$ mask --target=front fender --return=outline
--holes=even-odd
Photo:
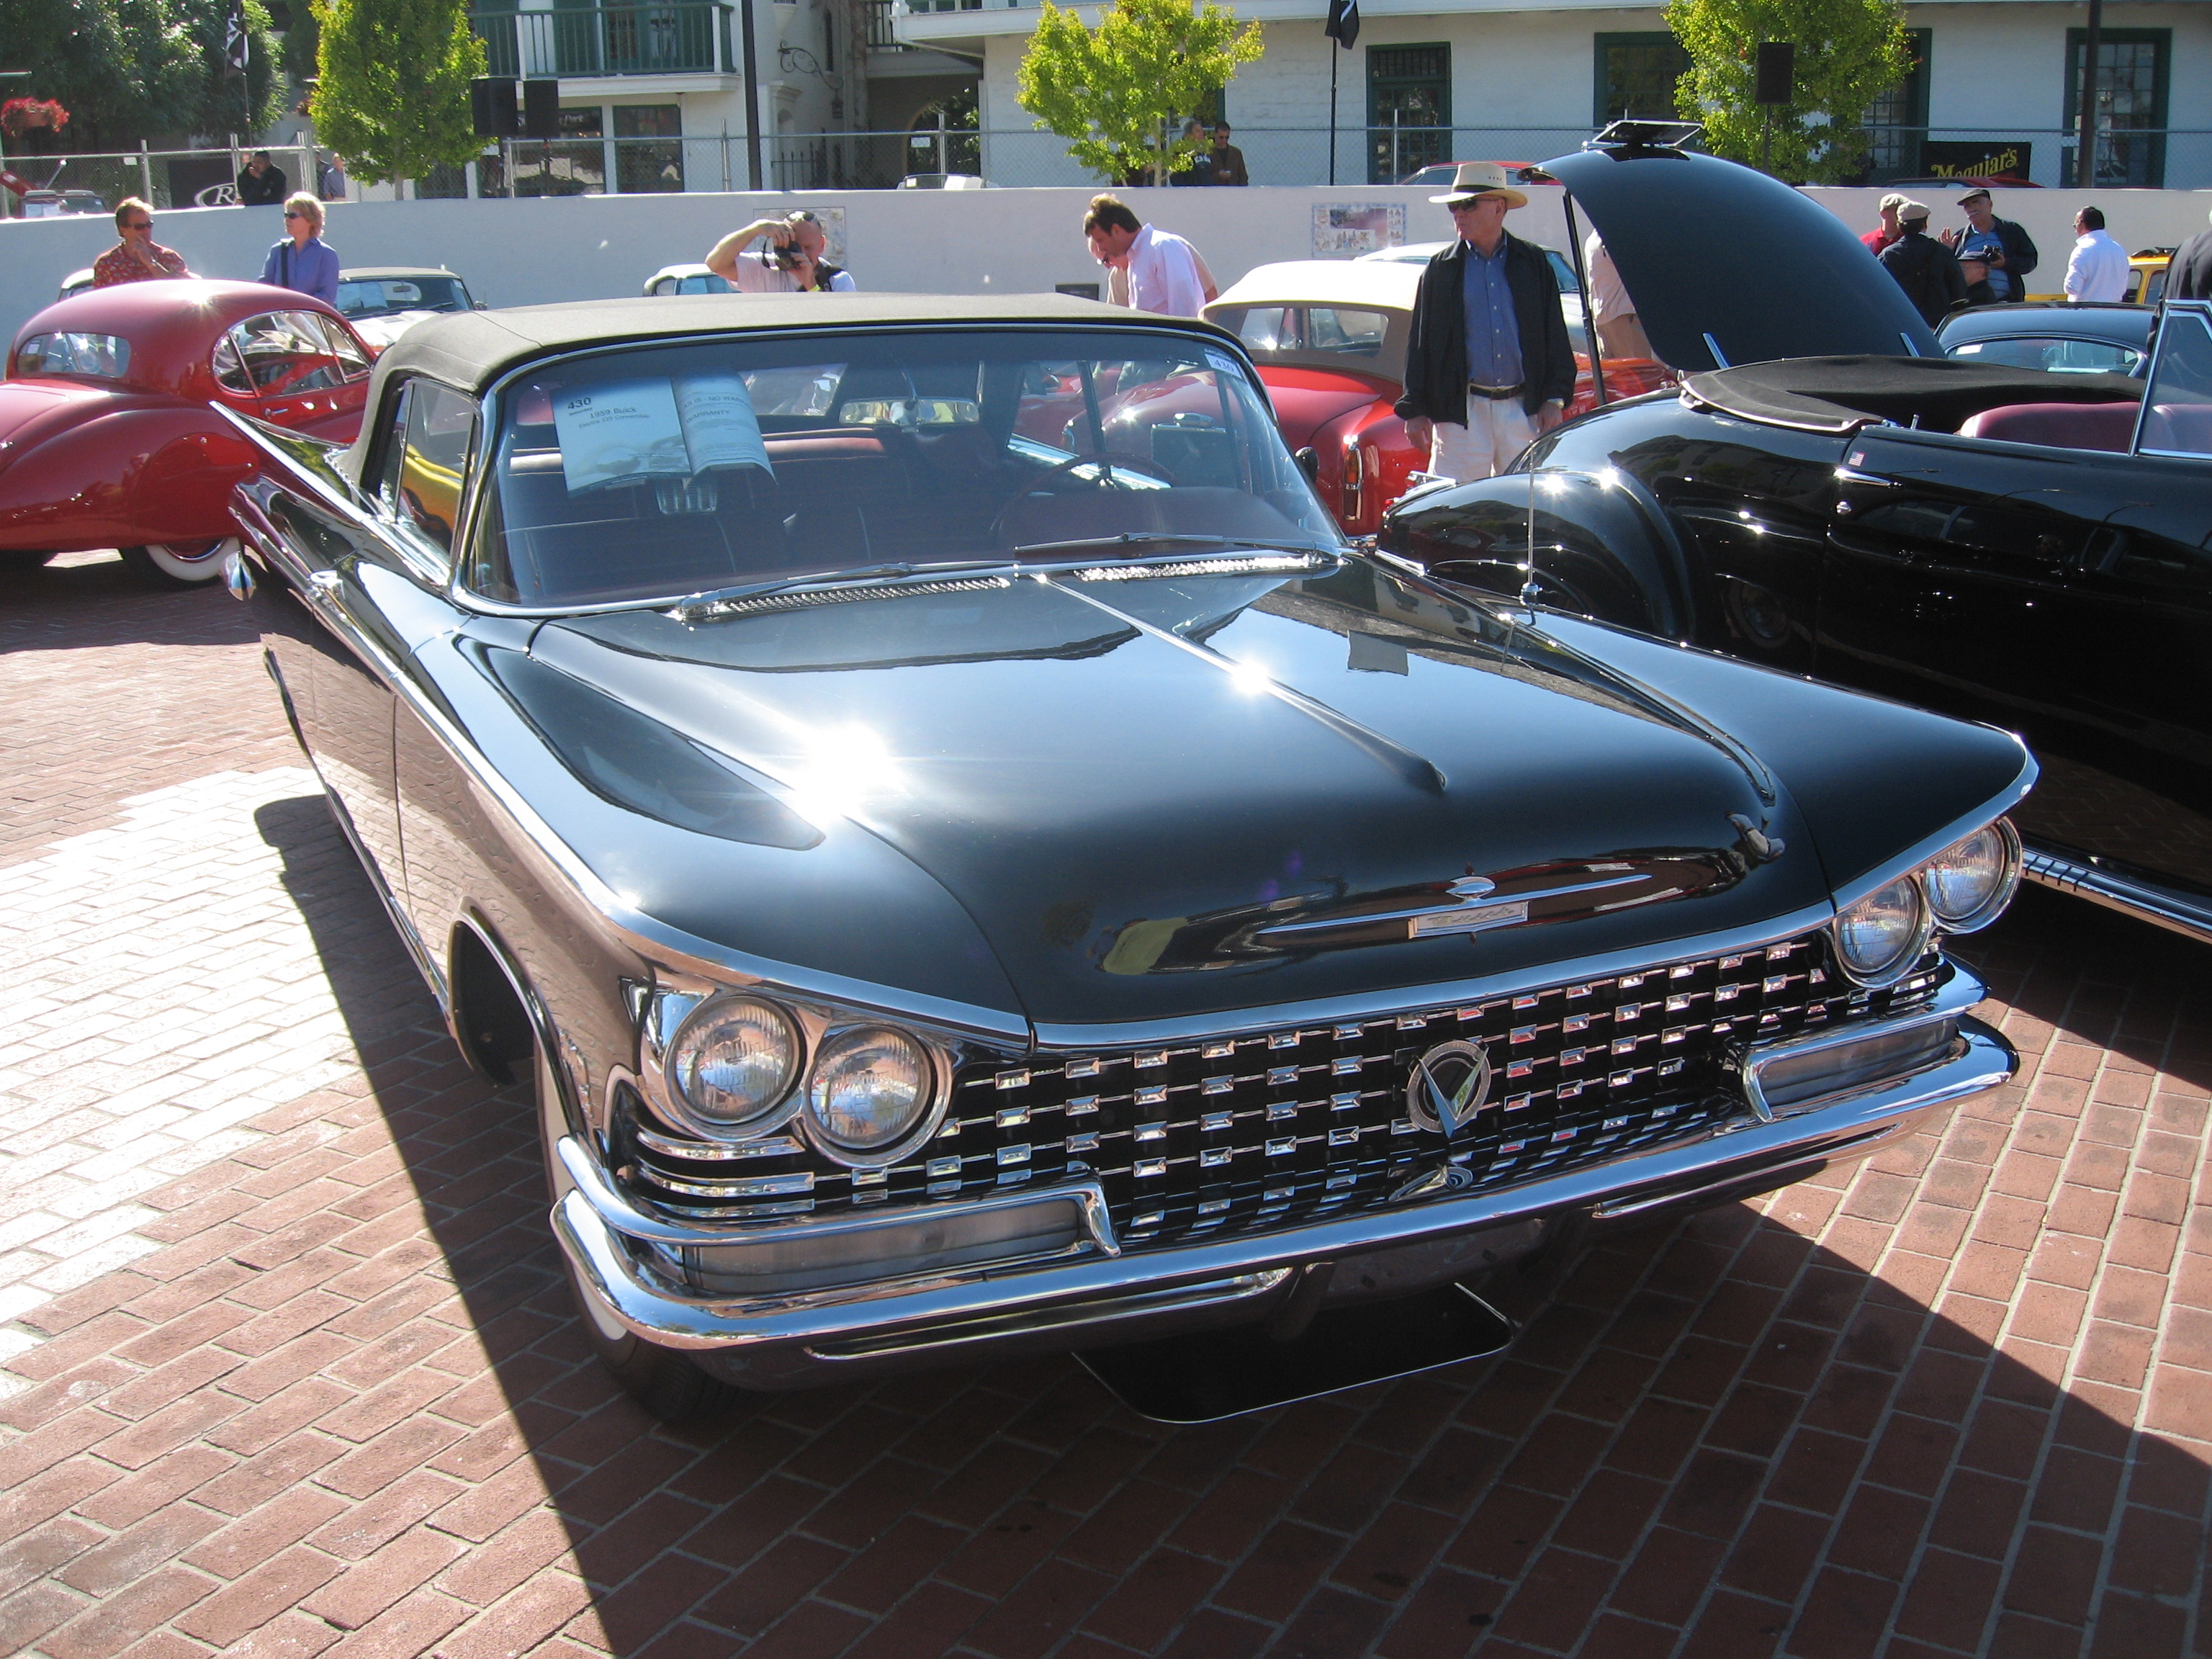
[[[1424,495],[1386,516],[1379,544],[1385,550],[1420,562],[1440,579],[1672,640],[1695,637],[1696,605],[1682,538],[1664,508],[1636,477],[1609,467],[1599,472],[1559,469],[1511,473]],[[1530,496],[1534,492],[1532,550]]]

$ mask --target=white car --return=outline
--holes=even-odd
[[[646,282],[641,291],[646,297],[696,294],[732,292],[729,282],[699,262],[665,265]]]
[[[1570,257],[1548,246],[1544,250],[1560,289],[1564,318],[1578,350],[1587,350],[1583,337],[1584,312],[1580,285]],[[1440,240],[1382,249],[1357,256],[1353,263],[1377,262],[1424,264],[1452,244]]]

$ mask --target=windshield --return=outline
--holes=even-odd
[[[440,312],[469,310],[471,305],[464,284],[458,276],[422,275],[402,278],[392,277],[342,280],[338,286],[336,304],[341,313],[349,318],[368,318],[416,310]]]
[[[1966,342],[1947,347],[1947,354],[1954,358],[2058,373],[2134,373],[2142,362],[2143,353],[2118,342],[2045,336],[2022,336]]]
[[[727,586],[933,565],[1146,556],[1190,544],[1335,548],[1342,539],[1283,445],[1267,407],[1235,356],[1198,338],[1116,329],[1090,331],[921,331],[721,341],[605,351],[526,374],[501,395],[495,458],[464,581],[487,599],[552,608],[685,595]]]

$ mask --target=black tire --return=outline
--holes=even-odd
[[[222,538],[204,544],[135,546],[118,550],[123,564],[142,580],[156,587],[190,591],[221,580],[225,555],[238,544],[234,538]]]
[[[563,1270],[579,1325],[596,1358],[626,1392],[659,1419],[673,1424],[695,1420],[722,1413],[743,1398],[743,1391],[711,1376],[682,1351],[657,1346],[619,1326],[602,1325],[596,1298],[585,1290],[563,1249]],[[538,1115],[549,1198],[557,1204],[569,1187],[553,1154],[556,1136],[567,1133],[567,1119],[543,1044],[536,1045],[535,1068]]]

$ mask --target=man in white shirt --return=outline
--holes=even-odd
[[[1632,297],[1627,293],[1610,255],[1597,232],[1591,231],[1584,244],[1585,269],[1590,289],[1586,297],[1586,322],[1594,325],[1604,356],[1616,359],[1650,359],[1655,356]]]
[[[1084,228],[1095,259],[1110,270],[1126,272],[1128,306],[1158,314],[1196,318],[1205,301],[1206,284],[1195,251],[1185,239],[1141,223],[1129,207],[1110,194],[1094,197],[1084,220]]]
[[[802,210],[782,217],[760,219],[721,239],[707,255],[703,263],[742,293],[793,292],[820,288],[847,293],[857,287],[848,271],[825,266],[827,239],[813,213]],[[746,252],[752,243],[767,237],[767,246],[757,252]]]
[[[2074,224],[2078,237],[2072,252],[2063,285],[2069,301],[2119,301],[2125,296],[2130,270],[2129,258],[2124,248],[2106,232],[2104,214],[2095,206],[2086,206],[2078,210]]]

